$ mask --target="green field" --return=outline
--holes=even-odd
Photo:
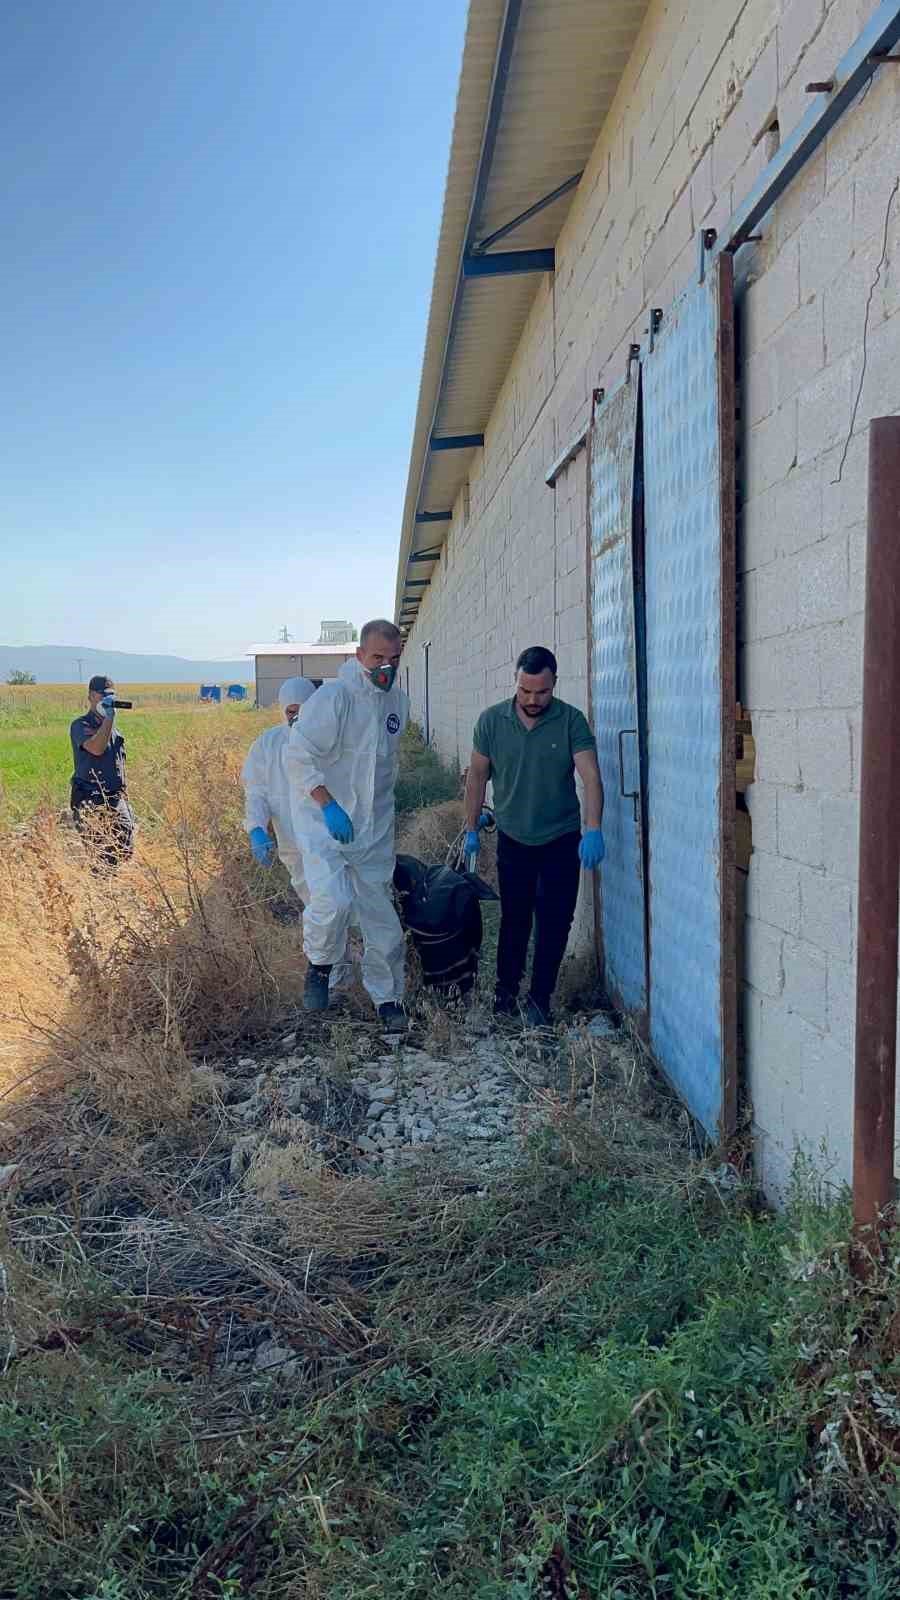
[[[72,720],[86,708],[86,694],[79,685],[42,685],[0,689],[0,826],[20,821],[42,805],[58,808],[67,804],[72,762],[68,728]],[[174,740],[187,733],[226,731],[249,743],[255,734],[274,720],[274,711],[256,712],[251,701],[218,705],[201,704],[197,698],[199,685],[118,684],[117,696],[135,701],[135,710],[119,712],[119,725],[126,738],[131,786],[139,784],[142,772],[169,753]]]

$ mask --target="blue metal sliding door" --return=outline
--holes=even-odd
[[[734,379],[732,261],[720,256],[707,280],[691,288],[666,316],[642,364],[645,535],[647,872],[649,901],[650,1043],[662,1068],[711,1137],[727,1135],[733,1125],[735,1110],[736,992],[734,932],[734,616]]]

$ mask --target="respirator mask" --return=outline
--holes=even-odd
[[[396,679],[398,668],[392,664],[382,664],[366,671],[370,681],[378,689],[387,692],[392,688]]]

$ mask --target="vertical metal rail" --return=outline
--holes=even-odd
[[[720,442],[719,459],[719,493],[721,557],[721,589],[720,678],[722,691],[721,724],[721,756],[720,915],[722,963],[721,1016],[723,1060],[721,1138],[727,1139],[738,1125],[737,1028],[738,1002],[735,819],[735,709],[737,692],[736,593],[736,375],[734,285],[734,258],[725,255],[719,263],[717,285],[718,307],[716,356]]]
[[[431,734],[430,723],[430,642],[424,645],[424,734],[425,744],[429,747]]]
[[[894,1201],[894,1163],[898,952],[898,897],[900,893],[900,827],[897,810],[900,787],[900,416],[872,419],[869,433],[868,512],[860,811],[856,1037],[854,1095],[853,1205],[855,1229],[865,1234],[856,1264],[865,1271],[865,1252],[878,1250],[877,1224]]]
[[[598,403],[602,402],[603,390],[595,389],[592,394],[590,419],[586,435],[585,510],[585,598],[587,653],[587,715],[591,729],[595,731],[594,663],[595,647],[593,638],[592,593],[592,461],[594,441],[595,416]],[[606,961],[603,934],[602,909],[602,887],[599,873],[595,872],[591,874],[591,909],[594,938],[594,951],[597,975],[605,997],[609,999],[606,989]],[[601,785],[605,781],[601,770]]]
[[[652,1002],[650,965],[652,930],[649,883],[650,844],[648,776],[648,724],[645,515],[644,473],[643,400],[642,377],[639,373],[633,497],[632,575],[635,625],[636,682],[638,743],[640,849],[645,881],[644,906],[644,981],[647,1000],[641,1030],[648,1043],[650,1035],[650,1009]]]

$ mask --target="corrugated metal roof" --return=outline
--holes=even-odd
[[[429,451],[430,435],[483,433],[525,326],[537,287],[537,275],[462,280],[462,255],[583,169],[596,142],[647,9],[647,0],[471,0],[467,26],[402,527],[396,602],[399,617],[410,553],[440,548],[448,524],[415,524],[416,511],[450,509],[469,472],[472,451]],[[503,252],[554,246],[574,196],[572,189],[492,247]],[[409,575],[428,578],[434,567],[417,561]],[[498,52],[512,41],[506,71],[498,70]]]

